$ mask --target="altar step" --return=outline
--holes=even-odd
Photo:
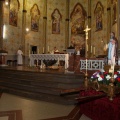
[[[1,89],[5,92],[29,98],[41,100],[47,101],[60,103],[63,104],[72,104],[76,103],[76,100],[74,99],[78,94],[63,96],[61,96],[61,92],[62,90],[71,89],[71,88],[74,89],[79,88],[83,83],[84,77],[83,75],[67,74],[63,74],[40,72],[22,71],[6,69],[0,69],[0,89]]]

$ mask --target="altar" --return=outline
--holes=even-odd
[[[43,60],[55,60],[60,61],[61,60],[65,61],[65,69],[67,69],[69,65],[68,62],[69,58],[69,54],[30,54],[30,66],[34,66],[35,64],[34,63],[35,59],[37,62],[37,66],[38,64],[39,59],[41,62],[42,64],[43,62]]]

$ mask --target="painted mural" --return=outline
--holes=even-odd
[[[104,29],[103,28],[103,18],[102,17],[104,10],[102,5],[101,2],[98,2],[96,5],[96,7],[94,11],[95,17],[96,15],[96,31]]]
[[[9,18],[9,24],[13,26],[16,26],[17,27],[18,16],[18,12],[20,5],[19,1],[17,0],[10,0],[10,5]]]
[[[39,22],[40,14],[40,10],[38,9],[38,5],[36,4],[34,4],[30,11],[31,17],[31,30],[34,31],[38,32],[39,28]]]
[[[85,22],[86,14],[87,16],[86,12],[83,7],[80,3],[77,3],[74,8],[72,12],[70,18],[71,16],[71,34],[76,34],[74,35],[79,34],[84,34]]]
[[[62,19],[62,15],[60,13],[58,9],[55,9],[52,14],[51,16],[52,18],[52,33],[55,34],[60,34],[60,20]]]

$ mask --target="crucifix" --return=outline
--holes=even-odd
[[[89,26],[87,25],[85,30],[83,31],[85,31],[86,39],[86,48],[85,57],[87,58],[88,46],[87,42],[88,38],[88,31],[91,29],[87,27]]]
[[[88,31],[91,29],[87,27],[89,26],[87,24],[85,31],[84,29],[86,36],[86,48],[85,52],[86,62],[86,70],[84,83],[85,87],[86,90],[88,87],[88,80],[87,67],[87,62],[88,64],[87,59],[88,46],[87,42],[88,38]]]

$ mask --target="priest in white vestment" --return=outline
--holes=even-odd
[[[23,53],[21,49],[19,47],[19,50],[17,52],[17,64],[19,65],[23,65]]]

